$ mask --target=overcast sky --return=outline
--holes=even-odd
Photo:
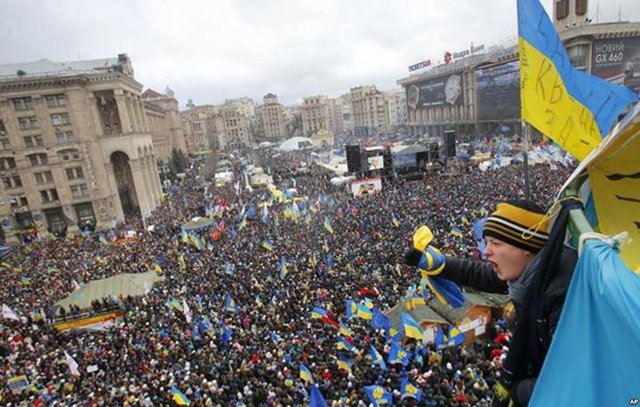
[[[516,0],[357,0],[230,0],[172,1],[150,0],[70,1],[23,0],[3,1],[0,7],[0,64],[24,62],[47,58],[57,62],[62,61],[111,57],[124,52],[131,56],[137,80],[145,86],[163,92],[167,85],[173,89],[182,107],[190,97],[197,104],[218,104],[229,98],[248,96],[259,102],[267,92],[276,93],[283,104],[300,103],[304,95],[324,94],[335,97],[347,92],[351,86],[374,84],[383,91],[397,88],[396,80],[408,75],[407,66],[429,58],[436,64],[446,52],[468,49],[470,42],[484,45],[515,43],[516,29]],[[598,2],[591,0],[588,12],[595,23],[597,12],[600,22],[616,21],[620,10],[623,21],[640,21],[640,0],[602,0]],[[542,0],[548,13],[553,0]]]

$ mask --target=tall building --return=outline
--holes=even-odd
[[[218,109],[212,105],[206,105],[198,106],[192,105],[188,110],[179,112],[185,128],[185,137],[186,151],[191,154],[199,150],[206,150],[210,148],[216,148],[219,144],[215,126],[214,127],[212,121],[218,113]]]
[[[285,139],[287,135],[287,116],[286,109],[278,101],[276,94],[269,93],[263,97],[263,104],[256,109],[262,140],[273,142]]]
[[[219,115],[216,121],[216,125],[219,142],[220,147],[229,150],[234,150],[251,147],[251,121],[255,114],[255,108],[252,101],[247,98],[239,99],[227,100],[224,104],[218,107],[219,111]]]
[[[125,53],[115,58],[57,63],[44,59],[28,63],[20,63],[0,66],[0,175],[2,182],[0,200],[0,219],[5,236],[10,242],[29,232],[57,231],[89,224],[104,228],[124,219],[125,215],[139,213],[145,218],[159,205],[161,192],[156,162],[156,151],[141,94],[142,85],[136,81],[130,59]]]
[[[178,108],[178,102],[175,98],[172,91],[168,89],[167,94],[161,94],[151,89],[147,89],[142,95],[145,111],[149,125],[155,151],[156,159],[167,161],[169,158],[173,149],[180,150],[187,152],[184,132]]]
[[[356,136],[363,137],[375,135],[386,128],[386,116],[384,95],[375,86],[371,85],[369,86],[359,86],[350,89],[351,105],[351,111],[354,133]]]
[[[321,130],[330,130],[330,111],[328,98],[324,95],[303,97],[303,103],[301,107],[303,134],[303,136],[311,138],[315,133]]]
[[[406,93],[400,89],[396,91],[384,92],[385,110],[385,125],[388,131],[389,130],[394,127],[400,126],[405,124],[407,120]]]

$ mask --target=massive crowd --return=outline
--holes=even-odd
[[[463,219],[473,222],[500,200],[524,197],[521,167],[511,166],[486,172],[474,171],[453,175],[427,173],[421,181],[390,181],[379,194],[358,198],[330,183],[331,173],[310,163],[300,172],[305,153],[291,153],[270,164],[270,169],[279,184],[295,182],[298,197],[308,197],[297,220],[287,219],[267,188],[236,188],[236,183],[203,189],[196,180],[197,166],[193,167],[181,183],[170,188],[162,204],[145,223],[135,217],[111,231],[82,236],[32,242],[11,253],[0,276],[0,301],[18,314],[21,320],[0,320],[0,353],[2,357],[0,402],[5,405],[168,405],[173,403],[173,385],[197,405],[306,405],[311,387],[298,376],[300,363],[307,365],[329,405],[369,405],[363,386],[378,384],[393,393],[397,405],[414,405],[412,398],[400,399],[400,383],[405,377],[425,392],[420,405],[488,405],[504,344],[491,335],[472,344],[434,351],[432,346],[419,350],[415,341],[407,342],[407,350],[424,354],[423,358],[414,357],[406,367],[391,364],[386,372],[368,359],[371,344],[386,358],[391,350],[384,331],[372,329],[367,321],[356,318],[345,321],[345,299],[361,300],[361,288],[378,291],[372,301],[377,309],[389,310],[419,278],[417,271],[399,264],[417,226],[427,224],[435,233],[434,245],[451,255],[475,256],[477,246],[470,226]],[[61,315],[53,304],[73,292],[76,281],[80,284],[119,273],[145,272],[159,265],[164,278],[145,296],[114,300],[123,314],[118,326],[103,332],[81,331],[59,333],[47,324]],[[546,207],[571,169],[538,165],[531,168],[532,198]],[[338,368],[336,343],[340,333],[331,325],[310,316],[314,306],[328,310],[335,320],[349,324],[355,349],[349,356],[353,364],[349,372]],[[213,239],[214,227],[197,231],[206,247],[183,242],[180,231],[184,223],[219,204],[225,209],[215,221],[220,233]],[[11,392],[6,383],[13,377],[26,375],[30,386],[18,395]],[[137,237],[124,244],[104,244],[113,236],[119,236],[126,230],[138,231]],[[190,324],[176,302],[188,304],[194,319]],[[71,374],[65,353],[78,363],[79,375]],[[463,230],[463,237],[451,235],[453,225]],[[271,202],[266,220],[261,204]],[[331,221],[333,234],[324,227],[325,217]],[[226,304],[226,297],[232,298],[238,308]],[[264,249],[264,240],[271,242],[272,250]],[[282,273],[282,261],[286,261],[287,273]],[[257,215],[244,218],[254,209]]]

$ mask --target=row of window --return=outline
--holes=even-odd
[[[72,130],[57,130],[56,133],[56,144],[65,144],[72,143],[77,141],[74,134]],[[24,136],[23,140],[25,148],[44,147],[45,145],[42,135],[31,135],[29,136]],[[7,137],[0,137],[0,151],[8,151],[12,150],[11,143]]]
[[[25,156],[29,162],[30,166],[36,166],[49,165],[48,157],[46,153],[36,153]],[[80,154],[79,150],[75,149],[68,149],[57,152],[60,159],[64,161],[75,160],[80,159]],[[16,167],[16,162],[15,158],[11,157],[0,157],[0,171],[15,169]]]
[[[41,203],[46,204],[59,201],[59,196],[57,191],[54,187],[50,189],[40,190],[39,193],[41,199]],[[88,187],[85,183],[76,185],[70,186],[70,190],[73,198],[83,198],[89,196]],[[10,199],[10,205],[13,210],[20,207],[28,206],[28,200],[25,194],[13,195]]]
[[[34,109],[32,97],[24,97],[20,98],[15,98],[11,99],[13,105],[14,111],[26,111]],[[55,94],[51,95],[45,95],[44,97],[49,108],[63,107],[67,105],[67,100],[65,94]]]
[[[20,130],[26,131],[27,130],[39,129],[39,122],[35,116],[31,116],[27,117],[22,117],[18,118],[18,123]],[[71,125],[70,117],[68,113],[56,113],[50,115],[51,121],[53,126],[66,126]]]
[[[5,189],[11,189],[20,188],[23,186],[22,181],[19,175],[8,176],[2,177],[2,182]],[[36,172],[33,174],[36,182],[39,185],[49,184],[54,182],[52,171],[46,170],[48,171]],[[67,180],[83,179],[84,175],[82,167],[72,167],[65,169]]]

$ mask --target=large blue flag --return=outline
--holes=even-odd
[[[640,398],[640,364],[638,360],[640,349],[640,277],[624,265],[618,252],[602,241],[587,241],[578,261],[556,332],[539,377],[530,405],[535,406],[558,405],[595,406],[634,405]]]
[[[365,392],[375,407],[382,405],[393,405],[393,398],[391,393],[384,388],[378,385],[373,385],[371,386],[365,386],[364,388]]]

